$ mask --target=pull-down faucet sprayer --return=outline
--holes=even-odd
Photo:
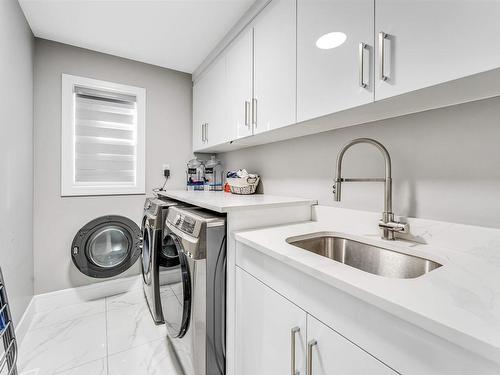
[[[394,215],[392,211],[392,182],[391,161],[390,156],[386,148],[378,141],[368,138],[359,138],[351,141],[342,148],[337,157],[336,168],[336,174],[334,182],[333,191],[335,197],[335,201],[341,201],[341,187],[343,182],[384,182],[384,210],[379,225],[383,232],[382,239],[395,240],[395,232],[400,232],[404,233],[408,232],[408,224],[397,222],[394,221]],[[375,146],[383,155],[385,162],[385,178],[342,178],[342,163],[345,152],[355,144],[366,143]]]

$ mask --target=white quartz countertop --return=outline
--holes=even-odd
[[[426,244],[400,240],[388,241],[379,238],[376,228],[376,220],[373,224],[374,231],[367,234],[366,227],[360,228],[346,220],[331,221],[315,221],[234,233],[236,240],[291,266],[336,288],[340,289],[381,309],[500,364],[500,230],[477,229],[483,240],[471,238],[447,246],[442,243]],[[286,238],[319,232],[323,232],[399,251],[439,262],[444,265],[418,278],[410,279],[398,279],[382,277],[365,272],[288,244]],[[448,226],[436,222],[439,230],[465,237],[466,226],[452,224]],[[427,223],[418,228],[425,238],[433,226]],[[434,237],[439,237],[439,233],[434,232]]]
[[[317,201],[310,199],[269,195],[265,194],[239,195],[223,192],[203,191],[169,190],[158,192],[158,195],[177,200],[217,212],[223,213],[235,210],[262,207],[275,207],[297,205],[312,205],[317,204]]]

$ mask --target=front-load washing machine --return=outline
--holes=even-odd
[[[166,247],[170,248],[170,252],[178,256],[179,266],[175,283],[160,285],[161,306],[168,333],[167,338],[174,355],[179,361],[186,375],[225,375],[225,326],[226,254],[226,218],[198,208],[189,208],[171,207],[168,212],[166,224]]]
[[[71,257],[74,264],[82,273],[88,276],[96,278],[109,278],[118,275],[133,266],[141,254],[142,243],[141,236],[141,231],[138,225],[133,221],[126,217],[115,215],[107,215],[92,220],[83,226],[77,233],[72,241],[71,250]]]
[[[163,280],[168,283],[177,272],[171,270],[179,267],[179,259],[175,256],[162,256],[161,260],[163,271],[159,273],[159,252],[166,252],[163,248],[163,230],[168,208],[177,202],[155,198],[147,198],[144,207],[144,213],[141,228],[133,221],[126,217],[115,215],[109,215],[97,218],[84,225],[76,234],[71,245],[71,255],[74,265],[85,275],[96,278],[110,278],[124,272],[134,265],[140,256],[142,265],[144,292],[153,320],[158,324],[163,323],[159,294],[159,285]]]
[[[146,198],[144,208],[144,212],[142,224],[142,263],[143,287],[146,300],[154,322],[157,324],[163,323],[163,319],[160,300],[160,283],[167,282],[173,277],[176,277],[177,273],[174,269],[179,267],[179,258],[174,254],[169,254],[165,252],[169,249],[164,249],[164,227],[169,207],[179,204],[175,201],[156,198]],[[162,272],[159,271],[160,261],[162,265]]]

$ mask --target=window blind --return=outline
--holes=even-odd
[[[137,100],[136,96],[78,86],[74,86],[74,117],[75,125],[74,132],[75,152],[74,179],[76,184],[98,186],[115,185],[132,185],[136,182],[137,144]]]

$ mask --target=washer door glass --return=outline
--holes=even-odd
[[[171,283],[160,286],[160,295],[164,319],[169,335],[174,338],[179,338],[184,336],[189,326],[191,307],[191,280],[188,259],[184,252],[179,238],[171,232],[166,238],[164,245],[169,247],[169,253],[175,256],[179,262],[179,266],[171,270],[176,273],[172,278]]]
[[[71,250],[71,254],[73,262],[78,269],[86,275],[98,278],[105,278],[114,276],[123,272],[132,266],[141,254],[141,232],[138,226],[131,220],[125,217],[112,215],[98,218],[91,221],[81,228],[75,236],[72,243]]]
[[[161,248],[159,252],[158,263],[161,267],[166,268],[170,268],[175,267],[179,265],[179,259],[178,252],[174,243],[172,237],[167,234],[163,239]]]
[[[117,226],[107,226],[93,233],[89,240],[88,251],[90,259],[94,264],[100,267],[107,268],[115,267],[121,263],[127,258],[129,246],[129,240],[123,229]]]

